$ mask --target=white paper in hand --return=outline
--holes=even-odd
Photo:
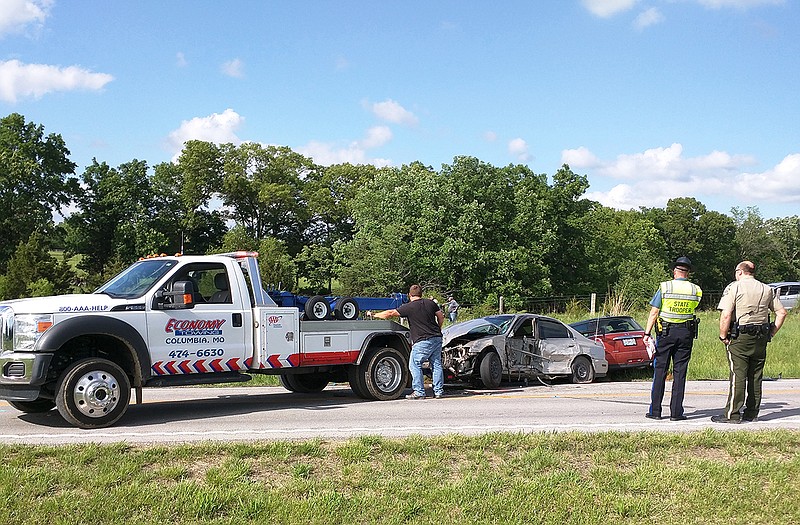
[[[652,359],[655,353],[656,348],[653,339],[649,337],[645,339],[645,343],[646,349],[648,356],[649,359]]]

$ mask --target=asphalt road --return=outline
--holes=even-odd
[[[685,402],[687,421],[679,422],[648,420],[644,416],[649,404],[650,382],[603,382],[586,385],[560,383],[550,386],[517,384],[501,390],[477,390],[448,385],[447,398],[414,401],[402,399],[385,402],[368,402],[355,397],[347,386],[332,385],[319,394],[294,394],[278,387],[174,388],[144,389],[144,404],[133,405],[114,427],[95,430],[82,430],[71,427],[54,410],[45,414],[23,414],[0,400],[0,442],[11,444],[59,444],[93,442],[157,443],[305,439],[309,438],[340,439],[363,435],[397,437],[413,435],[474,434],[498,431],[524,432],[599,431],[634,431],[689,432],[709,428],[740,431],[763,429],[800,429],[800,380],[765,381],[761,415],[758,422],[729,425],[711,423],[710,416],[719,413],[727,398],[727,381],[693,381],[688,383]],[[669,383],[663,412],[668,416]]]

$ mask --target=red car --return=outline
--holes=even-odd
[[[602,343],[605,348],[605,356],[609,366],[609,370],[616,369],[643,367],[652,366],[652,360],[648,355],[643,339],[644,330],[631,316],[608,316],[577,322],[569,325],[583,335]]]

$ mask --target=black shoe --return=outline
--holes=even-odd
[[[661,420],[662,418],[663,417],[659,415],[655,415],[650,413],[646,413],[645,416],[647,418],[657,420]]]
[[[683,415],[679,415],[681,416],[672,416],[670,417],[670,421],[684,421],[688,419],[687,416]]]
[[[756,422],[758,421],[758,417],[757,416],[750,418],[746,417],[742,417],[741,420],[743,422]]]
[[[730,419],[723,415],[716,415],[711,417],[711,421],[717,423],[737,424],[741,423],[741,419]]]

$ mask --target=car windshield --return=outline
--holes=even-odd
[[[178,261],[162,259],[151,259],[137,262],[113,278],[94,292],[104,294],[114,298],[124,298],[128,299],[140,297],[176,265]]]

